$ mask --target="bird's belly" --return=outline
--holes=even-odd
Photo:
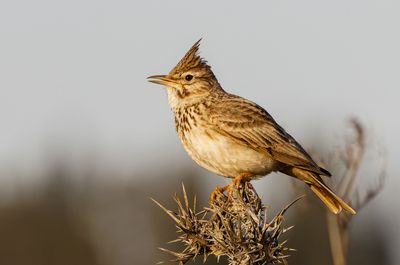
[[[276,162],[265,152],[258,151],[239,143],[228,137],[212,131],[206,131],[196,128],[186,134],[181,138],[186,150],[194,161],[195,161],[201,166],[217,174],[224,176],[233,178],[243,173],[248,173],[252,174],[256,177],[265,175],[276,169]]]

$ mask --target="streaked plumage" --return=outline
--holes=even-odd
[[[328,207],[333,213],[338,213],[343,209],[351,213],[356,213],[351,208],[331,191],[323,182],[320,176],[331,176],[328,171],[318,166],[296,140],[281,127],[276,122],[263,108],[248,100],[225,92],[218,82],[209,65],[198,54],[199,44],[198,40],[167,76],[151,76],[149,81],[166,86],[169,104],[175,115],[176,130],[184,147],[193,160],[203,167],[219,175],[232,178],[236,178],[244,174],[252,179],[266,175],[273,171],[279,171],[304,181]]]

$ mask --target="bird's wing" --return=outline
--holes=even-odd
[[[281,127],[273,119],[263,108],[252,102],[242,98],[233,95],[229,95],[213,103],[209,108],[210,122],[219,133],[233,137],[238,142],[258,150],[263,150],[270,154],[272,158],[284,164],[308,170],[321,175],[331,176],[329,172],[318,166],[296,140],[291,136]]]

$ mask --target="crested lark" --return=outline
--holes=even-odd
[[[274,171],[279,171],[301,180],[310,186],[311,190],[320,198],[333,213],[338,214],[342,209],[355,215],[355,211],[329,189],[320,176],[330,176],[329,172],[317,165],[297,141],[282,128],[275,121],[263,108],[248,100],[224,91],[215,76],[210,67],[198,54],[200,39],[190,49],[168,75],[158,75],[149,77],[149,81],[166,87],[169,104],[175,116],[176,130],[184,147],[192,159],[201,166],[219,175],[235,179],[229,187],[266,175]]]

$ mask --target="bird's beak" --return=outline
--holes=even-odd
[[[165,76],[167,75],[153,75],[155,76],[151,76],[147,77],[148,81],[153,83],[162,85],[167,86],[173,87],[177,83]]]

